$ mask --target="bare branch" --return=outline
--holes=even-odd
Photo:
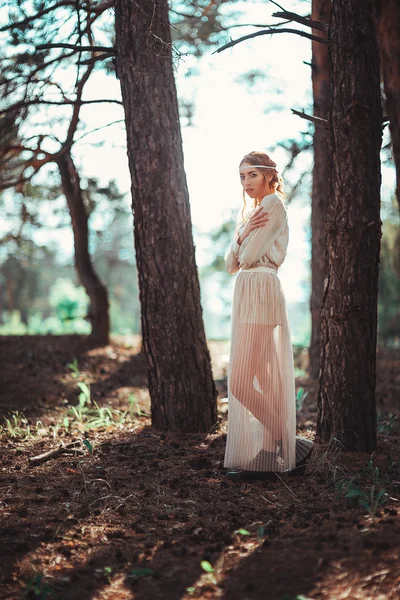
[[[91,57],[92,58],[86,60],[80,61],[76,64],[81,65],[88,65],[92,63],[96,62],[100,60],[104,60],[108,58],[111,58],[116,55],[109,53],[104,53],[102,54],[97,56]]]
[[[285,11],[285,9],[275,1],[274,0],[270,0],[270,2],[279,8],[280,10]]]
[[[22,27],[28,25],[34,21],[38,19],[52,11],[63,6],[74,6],[74,0],[62,0],[62,1],[47,7],[42,10],[35,13],[34,15],[28,16],[20,21],[17,21],[13,23],[10,23],[0,28],[0,32]]]
[[[105,128],[107,128],[115,124],[123,123],[124,121],[124,119],[120,119],[94,129],[87,132],[86,132],[76,140],[75,139],[75,143],[77,143],[81,140],[88,135],[89,135]]]
[[[75,105],[79,106],[88,104],[99,103],[114,103],[119,105],[123,105],[121,101],[114,99],[104,99],[82,100],[71,100],[67,99],[62,101],[55,101],[40,99],[35,99],[33,100],[21,101],[1,111],[0,112],[0,116],[17,109],[23,107],[34,105],[47,105],[58,106]]]
[[[235,24],[229,25],[225,27],[220,26],[218,27],[218,31],[227,31],[230,29],[240,27],[252,27],[261,28],[278,27],[287,24],[291,22],[290,20],[286,21],[283,21],[279,23],[274,23],[273,25],[265,24]]]
[[[200,19],[202,15],[193,15],[179,11],[173,10],[175,9],[170,8],[169,11],[173,13],[186,19]]]
[[[290,20],[307,26],[326,33],[329,29],[329,25],[322,23],[318,21],[312,20],[310,18],[301,16],[296,13],[287,11],[278,11],[280,12],[273,13],[272,16]]]
[[[55,10],[64,6],[73,6],[76,4],[76,0],[61,0],[61,1],[50,6],[48,6],[42,10],[37,12],[33,15],[27,16],[23,19],[21,21],[17,21],[13,23],[10,23],[0,28],[0,32],[14,29],[23,27],[29,24],[47,14]],[[114,0],[104,0],[97,3],[99,4],[90,6],[90,12],[94,13],[98,16],[114,5]]]
[[[90,77],[94,67],[94,63],[89,66],[76,87],[76,99],[74,105],[73,112],[70,123],[68,129],[67,136],[65,142],[67,144],[71,144],[73,140],[79,121],[79,116],[81,105],[76,103],[76,102],[80,103],[81,101],[84,87]]]
[[[96,46],[79,46],[71,44],[52,44],[43,44],[36,46],[36,50],[48,49],[55,48],[62,48],[75,50],[77,52],[89,51],[90,52],[106,52],[114,54],[116,53],[116,49],[114,47]]]
[[[305,32],[293,29],[271,29],[273,28],[267,30],[253,33],[242,37],[232,41],[213,52],[212,54],[221,52],[224,50],[234,46],[246,40],[263,35],[266,35],[278,33],[291,33],[296,34],[302,37],[325,44],[329,44],[328,40],[321,37],[312,35]]]
[[[309,115],[303,112],[298,111],[294,109],[291,109],[292,112],[298,116],[305,119],[310,121],[318,125],[323,125],[327,127],[328,123],[327,119],[325,119],[318,117]]]
[[[64,143],[60,150],[52,154],[41,149],[40,144],[35,148],[31,148],[23,145],[13,147],[12,149],[15,150],[15,155],[17,155],[24,151],[33,153],[31,158],[30,158],[21,165],[22,171],[19,177],[13,180],[0,180],[0,191],[12,188],[19,190],[27,183],[31,181],[32,179],[42,167],[44,165],[51,162],[56,162],[58,158],[66,152],[68,152],[73,144],[73,142],[69,143]],[[32,168],[32,172],[28,176],[24,175],[29,168]],[[43,153],[44,158],[40,158],[37,157]]]
[[[63,454],[74,455],[83,455],[85,452],[76,448],[77,445],[82,445],[81,441],[74,441],[65,445],[61,442],[58,448],[46,452],[40,455],[28,458],[30,466],[36,466],[46,462],[51,459],[57,458]]]

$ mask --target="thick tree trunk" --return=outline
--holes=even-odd
[[[389,127],[391,136],[393,151],[393,156],[396,168],[396,194],[400,210],[400,4],[399,0],[375,0],[375,20],[381,61],[382,71],[386,101],[386,109],[389,120]]]
[[[321,321],[321,369],[318,402],[317,437],[321,442],[329,442],[334,435],[347,450],[371,452],[376,448],[376,408],[375,399],[378,279],[381,230],[380,209],[380,152],[382,132],[379,59],[371,6],[357,0],[333,0],[330,33],[330,52],[333,99],[329,122],[330,170],[330,200],[326,229],[325,277]]]
[[[90,309],[89,313],[92,324],[91,338],[98,344],[105,345],[109,343],[109,307],[107,290],[95,272],[88,249],[88,219],[82,196],[80,184],[80,179],[71,156],[69,152],[65,152],[57,158],[57,164],[60,172],[63,192],[65,194],[71,217],[74,238],[75,258],[75,264],[79,279],[90,299]]]
[[[208,431],[216,422],[216,390],[212,375],[210,356],[205,336],[200,299],[200,290],[192,235],[189,199],[183,163],[183,153],[175,84],[172,66],[172,50],[167,0],[116,0],[116,15],[117,74],[120,80],[126,121],[128,154],[131,176],[134,219],[134,236],[139,280],[143,341],[148,363],[148,376],[152,407],[151,411],[153,426],[163,430],[185,432]]]
[[[309,351],[309,373],[312,378],[317,379],[319,375],[320,365],[320,332],[324,274],[325,222],[329,201],[329,154],[326,128],[316,124],[313,139],[314,162],[313,173],[311,223],[312,234],[311,243],[311,271],[312,279],[310,303],[311,319],[311,341]],[[322,118],[327,119],[331,101],[331,74],[327,46],[318,42],[312,41],[312,80],[314,104],[314,115]],[[330,23],[331,0],[312,0],[312,19],[324,23]],[[321,32],[313,31],[315,35],[321,36]]]

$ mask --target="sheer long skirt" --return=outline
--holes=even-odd
[[[294,368],[291,335],[285,298],[277,272],[269,267],[258,267],[238,272],[235,284],[232,307],[230,360],[228,370],[228,431],[224,462],[224,466],[256,471],[269,471],[282,472],[294,469],[298,461],[309,453],[312,442],[296,435],[296,409]]]

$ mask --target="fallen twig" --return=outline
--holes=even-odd
[[[59,447],[55,449],[46,452],[40,455],[28,458],[30,466],[36,466],[45,462],[51,459],[56,458],[64,454],[75,455],[83,455],[84,451],[74,448],[76,445],[81,445],[81,441],[74,441],[64,445],[61,441]]]

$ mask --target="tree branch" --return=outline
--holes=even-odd
[[[254,23],[254,24],[249,23],[241,24],[234,24],[226,26],[225,27],[221,26],[218,27],[218,31],[227,31],[233,28],[242,27],[250,27],[263,28],[276,27],[287,24],[291,22],[291,20],[286,20],[288,21],[283,21],[279,23],[274,23],[273,25],[267,24],[258,24]]]
[[[75,139],[75,143],[77,143],[81,140],[88,135],[89,135],[105,128],[107,128],[115,124],[117,124],[125,122],[125,120],[124,119],[120,119],[99,127],[84,133],[76,140]]]
[[[329,29],[329,25],[318,21],[312,20],[310,18],[301,16],[296,13],[287,11],[279,11],[272,14],[272,16],[290,20],[307,26],[320,31],[327,33]]]
[[[17,21],[13,23],[10,23],[0,28],[0,32],[1,32],[17,28],[23,27],[38,19],[52,11],[63,6],[74,6],[74,0],[62,0],[62,1],[47,7],[31,16],[28,16],[20,21]]]
[[[329,120],[318,117],[309,115],[303,112],[298,111],[294,109],[291,109],[292,113],[300,117],[310,121],[318,125],[322,125],[326,126],[328,125],[328,121]]]
[[[263,35],[267,35],[277,33],[293,33],[305,38],[325,44],[330,43],[322,37],[312,35],[302,31],[291,29],[269,29],[267,30],[253,33],[242,37],[232,41],[213,52],[212,54],[221,52],[224,50],[234,46],[246,40]]]
[[[27,25],[58,8],[65,6],[75,6],[77,0],[61,0],[61,1],[50,6],[48,6],[42,10],[37,12],[33,15],[27,16],[23,19],[21,21],[17,21],[13,23],[10,23],[0,28],[0,32],[2,32],[13,29],[23,27]],[[90,12],[100,15],[105,11],[110,8],[114,5],[114,0],[104,0],[97,3],[99,4],[90,6]]]
[[[79,106],[88,104],[99,103],[114,103],[119,105],[123,105],[121,101],[114,99],[104,99],[82,100],[74,100],[54,101],[48,100],[37,99],[33,100],[22,101],[17,103],[1,111],[0,112],[0,116],[17,109],[21,107],[25,107],[33,105],[52,105],[56,106],[77,105]]]
[[[80,102],[82,97],[84,87],[90,77],[94,67],[94,63],[89,65],[87,69],[81,79],[78,83],[76,87],[76,98],[70,123],[68,129],[67,136],[64,144],[71,144],[77,128],[79,121],[79,115],[81,106]],[[78,104],[75,103],[78,102]]]
[[[77,445],[81,445],[81,441],[75,441],[65,445],[61,442],[59,448],[51,450],[39,455],[33,457],[29,457],[29,466],[36,466],[48,461],[48,460],[59,457],[63,454],[74,455],[82,455],[85,453],[83,451],[76,448]]]
[[[27,183],[31,181],[32,179],[41,168],[44,165],[51,162],[56,162],[58,158],[66,152],[68,152],[73,144],[73,142],[63,144],[60,150],[52,154],[41,149],[40,144],[35,148],[31,148],[21,145],[12,147],[12,149],[16,150],[15,155],[17,155],[24,151],[32,153],[32,157],[25,161],[21,169],[22,171],[19,177],[13,180],[0,180],[0,191],[3,191],[7,189],[13,188],[17,190]],[[29,176],[24,175],[28,168],[32,168],[32,171]],[[39,159],[38,154],[43,154],[44,158]]]
[[[71,44],[52,44],[43,44],[36,46],[36,50],[48,49],[55,48],[62,48],[75,50],[77,52],[89,51],[90,52],[106,52],[116,54],[116,50],[114,47],[96,46],[79,46]]]
[[[88,65],[92,63],[96,62],[100,60],[104,60],[108,58],[112,58],[114,55],[115,57],[114,53],[103,53],[103,54],[96,56],[92,57],[89,59],[81,61],[78,61],[77,65]]]
[[[270,2],[276,6],[281,10],[284,11],[285,9],[275,1],[274,0],[270,0]]]

